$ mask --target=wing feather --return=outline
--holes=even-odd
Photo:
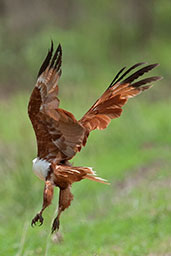
[[[131,74],[129,72],[146,63],[138,63],[132,66],[123,73],[125,67],[119,71],[109,86],[103,94],[79,121],[76,120],[73,114],[65,110],[59,108],[60,101],[57,97],[58,93],[58,82],[61,75],[62,51],[61,45],[59,44],[53,56],[53,42],[51,42],[51,47],[38,73],[38,79],[29,101],[28,112],[36,135],[38,148],[38,157],[50,159],[54,159],[59,163],[62,161],[69,160],[85,145],[90,132],[95,129],[105,129],[109,124],[111,120],[120,116],[122,112],[122,108],[130,98],[135,96],[151,87],[151,83],[161,79],[161,77],[156,76],[143,79],[137,82],[133,82],[140,76],[158,66],[158,64],[147,65],[143,67]],[[129,74],[128,78],[124,78]]]
[[[62,109],[59,109],[59,99],[57,98],[58,92],[58,82],[61,75],[62,51],[61,45],[59,44],[53,56],[53,41],[51,47],[38,73],[38,77],[37,82],[30,98],[28,109],[29,116],[31,120],[36,135],[38,150],[38,157],[50,160],[55,159],[59,163],[65,160],[71,159],[81,147],[84,137],[85,129],[78,122],[75,118],[73,114]]]
[[[116,118],[120,116],[122,112],[122,108],[129,98],[133,97],[137,95],[143,91],[151,87],[150,83],[162,79],[159,76],[151,77],[141,80],[137,82],[133,83],[132,82],[145,73],[148,72],[159,65],[155,64],[148,65],[140,69],[129,76],[126,79],[122,80],[126,75],[139,66],[146,63],[137,63],[131,67],[126,71],[122,74],[125,67],[120,70],[111,83],[107,89],[103,94],[88,111],[79,121],[81,125],[87,129],[87,135],[91,131],[95,129],[103,129],[107,127],[111,120],[111,119]],[[147,86],[141,86],[145,84]]]

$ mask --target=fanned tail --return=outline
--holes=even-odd
[[[101,183],[105,184],[109,184],[107,185],[111,184],[107,182],[108,181],[104,179],[96,176],[96,172],[91,169],[93,168],[89,167],[72,167],[73,172],[75,170],[79,172],[84,172],[84,174],[83,179],[87,179]]]
[[[80,167],[71,166],[57,165],[51,164],[54,173],[57,178],[62,178],[63,180],[67,180],[66,179],[70,181],[70,185],[71,184],[74,182],[81,181],[79,180],[86,179],[92,180],[94,181],[105,184],[111,184],[107,182],[108,181],[104,179],[96,176],[96,172],[91,169],[93,168],[89,167],[84,167],[78,166]]]

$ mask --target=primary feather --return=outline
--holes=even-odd
[[[120,77],[118,76],[122,73],[123,69],[118,73],[110,85],[107,89],[103,94],[88,111],[81,119],[79,122],[86,128],[89,132],[95,129],[105,129],[109,124],[111,120],[120,116],[122,112],[122,108],[129,98],[131,98],[139,94],[143,91],[151,87],[150,83],[162,79],[159,76],[151,77],[141,80],[135,83],[131,83],[135,80],[146,72],[147,72],[159,65],[157,64],[148,65],[142,68],[135,72],[123,81],[122,80],[129,72],[136,68],[145,63],[137,63],[130,68]],[[141,86],[141,85],[149,84],[145,86]]]

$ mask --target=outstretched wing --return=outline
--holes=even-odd
[[[105,129],[109,124],[111,120],[120,116],[122,112],[122,108],[129,98],[133,97],[137,95],[143,91],[151,87],[150,83],[161,79],[161,77],[156,76],[147,78],[134,83],[133,81],[144,74],[144,73],[149,71],[159,65],[155,64],[148,65],[140,69],[129,76],[126,79],[122,80],[129,72],[144,63],[138,63],[129,68],[125,73],[121,74],[125,68],[125,67],[120,70],[113,80],[110,85],[107,89],[103,94],[80,120],[80,124],[85,127],[87,132],[88,137],[89,132],[95,129]],[[87,142],[85,137],[84,144]]]
[[[53,41],[51,47],[39,71],[38,75],[38,79],[29,101],[28,112],[30,118],[36,135],[38,150],[38,157],[50,160],[55,158],[58,163],[72,158],[80,148],[84,135],[85,131],[84,127],[82,127],[71,113],[59,108],[59,99],[57,98],[58,90],[58,81],[60,77],[61,73],[62,51],[60,43],[53,56]]]

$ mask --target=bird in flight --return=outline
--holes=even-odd
[[[158,66],[157,64],[146,65],[133,72],[130,72],[146,63],[137,63],[125,71],[125,67],[120,70],[102,95],[79,121],[75,118],[73,114],[59,107],[60,103],[58,97],[58,82],[61,75],[62,51],[60,43],[53,55],[53,42],[51,42],[51,47],[38,73],[37,81],[31,95],[28,107],[28,113],[35,132],[37,143],[37,157],[33,161],[33,170],[38,177],[44,181],[43,203],[42,208],[33,219],[31,223],[33,227],[38,221],[42,226],[43,222],[42,212],[51,204],[53,196],[53,191],[55,186],[60,188],[59,197],[58,213],[52,224],[52,232],[59,229],[59,221],[61,213],[70,206],[73,196],[71,192],[72,183],[77,182],[83,179],[87,179],[102,183],[108,183],[104,179],[97,177],[95,172],[90,167],[74,166],[69,162],[83,146],[85,146],[90,132],[95,129],[104,130],[109,124],[111,119],[118,118],[122,112],[122,108],[129,99],[137,95],[151,87],[151,83],[162,78],[158,76],[154,76],[134,82],[140,76]]]

